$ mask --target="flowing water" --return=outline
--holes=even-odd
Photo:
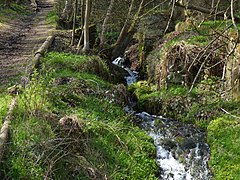
[[[193,125],[179,122],[174,120],[172,120],[159,116],[151,115],[146,112],[138,113],[134,112],[131,107],[126,107],[125,110],[130,113],[134,113],[141,120],[139,126],[143,129],[154,139],[154,143],[156,148],[156,161],[159,166],[159,179],[164,180],[206,180],[211,179],[211,173],[209,169],[207,164],[210,154],[210,150],[208,146],[205,141],[206,136],[204,131]],[[115,59],[112,63],[126,70],[129,74],[129,76],[125,77],[128,85],[129,85],[137,81],[138,76],[137,72],[133,71],[124,65],[124,58],[118,57],[120,58]]]

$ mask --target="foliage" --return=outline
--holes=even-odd
[[[210,166],[215,176],[215,180],[226,179],[239,179],[240,177],[240,169],[239,150],[240,146],[239,142],[240,132],[240,123],[239,119],[229,116],[222,116],[224,117],[214,119],[209,125],[208,128],[208,142],[210,145],[211,151]]]
[[[59,19],[59,16],[56,11],[57,10],[53,10],[49,12],[46,18],[46,22],[49,24],[55,25],[56,27],[57,23],[58,19]]]
[[[216,179],[239,179],[240,175],[240,161],[238,160],[239,153],[240,119],[240,101],[223,99],[221,95],[221,83],[217,77],[211,77],[203,80],[193,89],[192,94],[188,94],[188,88],[181,86],[174,86],[157,91],[145,82],[137,83],[130,86],[129,90],[136,94],[138,100],[137,105],[138,110],[145,110],[148,112],[174,118],[180,121],[190,122],[202,128],[207,131],[207,138],[211,151],[211,156],[209,165]]]
[[[183,114],[187,113],[189,109],[188,109],[190,105],[189,102],[193,99],[194,99],[196,95],[194,90],[192,93],[188,94],[188,90],[186,87],[178,85],[173,85],[169,87],[166,89],[162,89],[158,91],[156,91],[156,86],[154,85],[147,84],[147,82],[142,81],[139,82],[134,84],[129,87],[129,91],[131,91],[136,97],[138,102],[136,107],[137,111],[146,111],[151,114],[162,115],[166,117],[174,119],[183,120]]]

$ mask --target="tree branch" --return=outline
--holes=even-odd
[[[207,14],[211,14],[209,15],[213,14],[213,11],[212,10],[201,7],[199,7],[192,5],[185,5],[178,2],[177,1],[175,5],[182,8],[194,10]],[[224,17],[225,13],[225,11],[217,11],[219,12],[215,12],[214,15],[222,17]],[[236,22],[238,23],[240,22],[240,18],[235,16],[234,17]]]

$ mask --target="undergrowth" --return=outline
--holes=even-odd
[[[11,129],[11,139],[8,152],[1,168],[1,177],[11,179],[44,179],[42,178],[58,179],[156,179],[157,167],[155,160],[155,148],[151,138],[143,131],[132,123],[133,117],[125,113],[121,104],[117,103],[116,99],[118,98],[115,86],[103,80],[108,76],[108,69],[100,59],[96,57],[76,56],[65,54],[51,53],[43,60],[42,72],[33,74],[31,83],[18,98],[19,103],[14,112],[14,119]],[[86,65],[91,65],[91,72]],[[119,92],[123,92],[119,85]],[[98,63],[90,62],[92,60]]]
[[[5,117],[6,117],[8,109],[8,105],[11,99],[11,96],[10,96],[5,93],[0,93],[0,120],[1,118],[0,124],[0,128],[2,124]]]

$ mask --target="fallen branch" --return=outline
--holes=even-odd
[[[30,74],[31,76],[32,72],[33,74],[34,68],[38,68],[40,64],[40,59],[48,49],[51,45],[54,39],[55,39],[55,35],[50,35],[41,46],[35,53],[33,59],[26,68],[25,72],[26,74]]]
[[[36,69],[39,65],[39,61],[40,59],[48,49],[51,45],[55,37],[55,35],[50,35],[52,36],[49,36],[38,50],[36,51],[32,62],[33,62],[34,67],[36,67]]]
[[[9,131],[9,127],[11,122],[13,111],[13,110],[15,107],[17,103],[16,97],[14,98],[13,98],[10,105],[9,104],[9,109],[7,115],[4,120],[4,122],[1,129],[0,136],[0,162],[2,162],[2,158],[3,158],[4,151],[8,136]]]
[[[229,112],[222,108],[221,109],[222,111],[227,114],[231,116],[232,117],[239,119],[240,119],[240,117],[233,115]]]

